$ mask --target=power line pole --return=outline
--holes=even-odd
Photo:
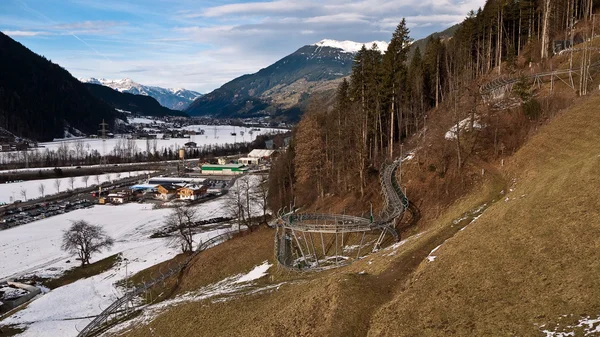
[[[102,140],[102,149],[103,151],[101,160],[101,164],[102,164],[106,165],[106,139],[107,131],[109,131],[105,128],[109,125],[105,122],[104,118],[100,124],[100,130],[99,130]]]

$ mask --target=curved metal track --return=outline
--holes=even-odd
[[[495,100],[503,97],[506,92],[512,91],[513,86],[523,78],[538,84],[555,79],[562,81],[566,84],[574,89],[572,81],[572,75],[580,75],[581,71],[580,69],[564,69],[554,71],[531,74],[527,74],[518,76],[505,76],[497,78],[481,86],[480,87],[480,93],[484,98],[486,100]],[[596,69],[600,68],[600,62],[589,65],[589,69]],[[561,76],[568,75],[571,83],[567,83]]]
[[[395,220],[399,218],[408,207],[409,202],[395,178],[396,171],[402,160],[398,159],[382,168],[380,176],[380,182],[382,186],[382,192],[385,202],[385,206],[377,217],[366,218],[342,214],[300,213],[293,212],[281,213],[275,222],[278,230],[275,240],[275,254],[280,265],[288,269],[299,270],[290,259],[291,249],[289,242],[295,241],[295,246],[300,248],[305,263],[308,258],[313,262],[309,270],[321,270],[332,266],[319,266],[319,260],[317,250],[313,241],[312,233],[329,234],[334,234],[337,248],[338,233],[342,235],[342,244],[344,239],[344,234],[359,233],[365,234],[370,233],[380,235],[375,245],[376,250],[387,233],[397,241],[399,236],[395,228]],[[343,263],[339,263],[339,257],[336,250],[335,258],[337,266],[349,263],[351,259],[344,258]],[[321,236],[323,258],[327,258],[325,245]],[[310,239],[310,242],[306,236],[308,232]],[[278,231],[283,228],[283,234]],[[306,251],[305,255],[302,247]]]

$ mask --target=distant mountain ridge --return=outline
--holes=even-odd
[[[107,104],[90,94],[83,84],[76,79],[66,70],[58,65],[35,53],[6,35],[0,32],[0,127],[13,133],[18,136],[40,141],[48,141],[54,138],[64,137],[65,133],[76,134],[80,131],[89,134],[96,134],[100,123],[104,120],[112,126],[116,118],[122,118],[121,114]]]
[[[90,83],[84,83],[83,85],[97,98],[102,100],[113,108],[127,111],[141,115],[148,116],[164,117],[165,116],[188,116],[182,111],[170,109],[159,104],[153,97],[149,96],[134,94],[119,91],[103,85]]]
[[[185,111],[192,116],[211,116],[217,118],[270,116],[276,118],[297,119],[308,96],[314,93],[321,93],[335,90],[339,81],[350,74],[355,53],[362,47],[363,43],[348,41],[339,41],[326,39],[310,45],[303,46],[293,53],[256,73],[241,76],[227,83],[210,93],[196,99]],[[375,42],[383,53],[387,48],[387,42],[376,41],[363,44],[368,48]]]
[[[79,80],[84,83],[88,83],[106,86],[118,91],[121,92],[152,97],[158,101],[161,105],[170,109],[179,110],[185,110],[191,102],[203,95],[198,92],[181,88],[165,88],[153,86],[148,86],[140,84],[128,78],[116,80],[112,80],[101,78],[80,78]]]

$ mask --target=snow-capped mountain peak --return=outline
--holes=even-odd
[[[153,86],[148,86],[140,84],[128,78],[113,80],[102,78],[80,78],[79,80],[84,83],[89,83],[101,85],[109,87],[120,92],[123,92],[140,95],[150,96],[154,98],[162,105],[169,108],[179,110],[183,110],[194,100],[203,94],[197,92],[180,88],[165,88]]]
[[[333,48],[340,49],[344,52],[349,53],[356,53],[361,49],[363,45],[368,49],[374,44],[376,44],[382,53],[386,51],[388,47],[388,43],[383,41],[374,41],[365,43],[361,43],[352,41],[341,41],[329,39],[324,39],[312,45],[320,47],[328,47]]]

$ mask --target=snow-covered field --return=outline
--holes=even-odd
[[[165,218],[171,211],[167,209],[153,210],[151,205],[134,203],[118,206],[98,206],[88,209],[83,209],[37,221],[0,232],[0,280],[34,273],[41,276],[55,276],[77,264],[74,257],[60,249],[63,231],[67,229],[73,220],[85,220],[102,226],[108,234],[115,239],[115,245],[111,250],[93,256],[93,262],[117,253],[122,253],[122,257],[127,259],[127,269],[124,262],[103,273],[53,290],[32,302],[24,309],[2,321],[2,325],[16,324],[27,328],[20,336],[76,336],[78,331],[87,325],[91,319],[84,317],[97,315],[119,297],[123,295],[123,289],[118,289],[113,285],[126,277],[126,268],[129,275],[174,257],[179,251],[167,238],[149,239],[152,233],[163,226]],[[226,196],[197,206],[199,217],[205,219],[228,215],[227,205],[229,201]],[[195,244],[229,230],[223,229],[199,234],[195,236]],[[260,276],[258,270],[247,279]],[[253,184],[257,184],[259,180],[254,177]]]
[[[49,179],[33,180],[16,183],[10,183],[0,184],[0,202],[10,203],[14,200],[36,199],[43,196],[40,190],[40,185],[44,185],[44,195],[48,196],[59,192],[56,186],[56,180],[60,181],[60,191],[63,192],[71,189],[70,178],[60,178],[56,179]],[[99,175],[89,175],[87,183],[89,187],[109,181],[113,181],[119,179],[138,176],[143,177],[154,171],[128,171],[130,172],[110,173]],[[85,176],[77,176],[74,181],[73,185],[74,189],[86,187],[86,184],[82,178]],[[24,189],[26,193],[26,199],[20,192]]]
[[[228,144],[251,142],[256,139],[258,135],[280,133],[285,132],[288,130],[268,128],[260,128],[260,131],[254,131],[250,134],[252,128],[227,126],[190,125],[182,128],[183,130],[196,131],[205,130],[205,135],[190,135],[190,138],[182,138],[162,139],[162,133],[149,131],[150,134],[156,134],[159,139],[153,140],[136,139],[132,141],[135,145],[131,152],[136,153],[140,153],[148,151],[152,153],[156,151],[161,152],[166,149],[170,149],[174,151],[181,148],[188,142],[195,142],[198,147],[213,145],[218,145],[222,146]],[[107,155],[113,153],[115,149],[119,148],[124,151],[129,145],[128,139],[122,138],[113,138],[104,140],[96,138],[78,138],[74,139],[64,139],[51,142],[39,143],[40,148],[29,151],[30,154],[38,153],[43,155],[46,149],[57,152],[62,145],[62,150],[74,157],[81,156],[96,150],[101,155]],[[26,161],[22,152],[0,152],[0,163],[11,163],[17,161]],[[145,120],[148,118],[136,118],[136,121]],[[236,136],[231,135],[232,131],[236,133]],[[68,149],[64,149],[64,145],[67,145]],[[81,144],[79,149],[75,147]]]
[[[128,117],[127,119],[129,124],[164,124],[165,122],[161,120],[149,119],[151,118],[143,117]],[[121,110],[122,112],[124,111],[122,110]]]
[[[250,142],[256,139],[258,135],[283,132],[286,130],[266,128],[261,128],[261,131],[255,131],[250,135],[251,128],[242,127],[224,126],[191,125],[181,128],[184,130],[194,131],[205,130],[205,135],[190,135],[190,138],[183,138],[161,139],[156,139],[157,151],[170,148],[174,150],[183,147],[186,142],[195,142],[199,147],[205,145],[222,145],[243,142]],[[68,140],[44,143],[38,144],[48,149],[56,151],[60,145],[66,143],[72,151],[75,149],[75,144],[80,141],[84,142],[84,150],[89,152],[91,150],[97,150],[100,154],[109,153],[118,145],[127,141],[126,139],[115,138],[106,140],[85,138],[81,140]],[[150,143],[150,150],[153,151],[153,141],[140,140],[135,140],[138,152],[142,152],[147,150],[147,143]],[[230,134],[235,131],[236,137]],[[158,134],[158,138],[162,138],[162,134]],[[243,130],[243,135],[240,134]]]

